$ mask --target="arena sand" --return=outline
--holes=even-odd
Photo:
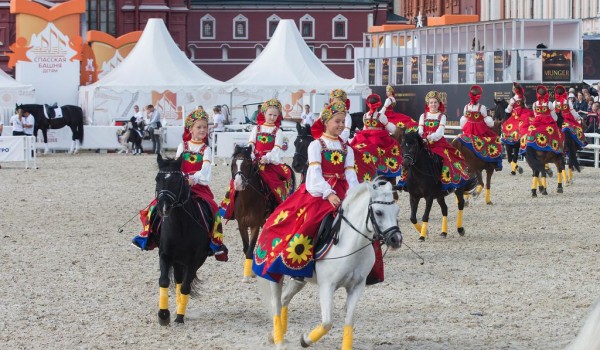
[[[157,251],[142,252],[131,246],[130,240],[141,228],[137,217],[126,225],[122,234],[116,229],[153,199],[156,157],[85,153],[74,156],[58,154],[39,157],[39,170],[25,170],[5,163],[0,170],[0,197],[3,203],[0,218],[0,348],[14,349],[268,349],[267,336],[272,322],[260,299],[256,283],[241,284],[242,262],[241,243],[235,222],[225,225],[225,240],[230,250],[230,262],[221,264],[211,257],[199,271],[201,297],[190,300],[185,326],[160,327],[157,322],[158,274]],[[562,194],[556,194],[556,177],[549,179],[549,195],[531,199],[529,168],[524,174],[512,177],[507,170],[494,175],[492,189],[493,206],[485,206],[482,198],[472,202],[465,212],[466,237],[459,237],[453,229],[446,240],[438,236],[442,218],[437,204],[432,210],[429,240],[420,244],[409,220],[408,194],[400,195],[400,225],[406,242],[424,258],[425,265],[405,247],[385,255],[386,282],[367,288],[356,311],[355,349],[562,349],[574,338],[591,304],[600,296],[600,208],[600,169],[586,168]],[[290,350],[299,348],[299,336],[321,322],[316,288],[310,285],[291,304],[288,338]],[[334,327],[314,349],[341,348],[345,291],[336,292]],[[213,169],[212,189],[218,201],[222,198],[230,176],[229,168],[221,164]],[[449,196],[450,228],[455,224],[455,199]]]

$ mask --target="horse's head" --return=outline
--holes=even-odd
[[[402,243],[402,234],[398,226],[398,220],[399,208],[393,197],[393,187],[389,182],[381,180],[368,184],[370,193],[370,199],[368,211],[368,215],[374,232],[374,239],[380,239],[384,241],[387,246],[393,249],[399,248]]]
[[[494,99],[495,106],[494,107],[493,114],[493,118],[496,120],[500,121],[504,121],[507,119],[507,115],[505,110],[508,106],[508,102],[504,99]]]
[[[235,191],[243,191],[248,184],[253,172],[256,172],[256,167],[252,160],[252,147],[250,146],[243,147],[243,146],[236,145],[234,151],[231,164],[231,173],[234,185]]]
[[[181,169],[182,158],[176,159],[168,158],[164,160],[160,154],[157,157],[159,169],[156,179],[156,193],[158,213],[162,217],[167,217],[173,208],[181,206],[189,199],[190,193],[190,188],[186,178]]]
[[[292,162],[292,168],[295,172],[302,173],[306,170],[308,158],[308,146],[314,139],[311,134],[310,130],[310,126],[303,126],[298,123],[296,127],[298,134],[296,140],[294,141],[295,151]]]
[[[403,163],[406,167],[410,167],[414,165],[418,156],[419,152],[423,149],[424,145],[423,140],[417,132],[412,131],[405,134],[402,140],[401,146],[402,150],[403,158]]]

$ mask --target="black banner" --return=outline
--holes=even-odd
[[[497,82],[502,82],[503,80],[503,72],[504,68],[503,59],[503,51],[494,51],[494,81]]]
[[[571,73],[571,51],[567,50],[542,50],[542,81],[547,82],[569,82]]]
[[[411,84],[419,84],[419,56],[412,56],[411,59]]]
[[[434,76],[434,56],[430,55],[426,56],[426,83],[429,84],[433,84]]]
[[[400,57],[396,58],[396,85],[404,85],[404,64],[403,57]]]
[[[450,68],[449,61],[449,55],[447,54],[442,54],[440,57],[441,61],[441,65],[442,83],[446,84],[450,82],[450,77],[449,66]]]
[[[382,85],[387,85],[391,82],[389,82],[390,70],[390,59],[386,59],[388,58],[382,60]]]
[[[466,83],[467,63],[466,58],[466,54],[459,54],[457,55],[458,77],[458,82],[461,83]]]
[[[484,68],[484,52],[479,52],[475,53],[475,61],[476,83],[484,83],[485,81]]]
[[[368,62],[368,77],[369,85],[375,85],[375,60],[373,59],[369,59]]]
[[[600,65],[597,63],[600,62],[600,40],[583,40],[583,79],[587,80],[600,81]]]

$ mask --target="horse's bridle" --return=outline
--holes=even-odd
[[[414,166],[416,162],[415,158],[417,157],[409,152],[403,152],[403,163],[410,172],[414,170],[419,173],[425,176],[432,177],[436,179],[440,176],[435,174],[435,167],[433,173],[428,173]],[[434,157],[431,151],[427,149],[425,144],[422,143],[423,149],[416,149],[415,153],[425,150],[433,161]],[[425,141],[420,141],[423,142]]]
[[[249,179],[240,168],[240,170],[234,173],[232,173],[232,180],[234,180],[237,175],[241,175],[240,176],[242,180],[242,184],[245,188],[247,186],[249,187],[258,193],[262,195],[264,195],[263,191],[262,191],[251,184]],[[250,159],[251,164],[250,176],[258,174],[259,170],[259,168],[256,163]],[[245,161],[249,160],[249,159],[244,157],[240,158],[234,157],[232,163],[232,165],[235,160],[241,160]]]
[[[157,192],[156,197],[159,202],[162,198],[166,197],[172,201],[171,206],[167,208],[170,209],[183,206],[190,198],[190,190],[189,186],[186,186],[186,177],[182,171],[159,171],[158,174],[161,175],[180,175],[181,180],[180,185],[180,189],[177,194],[173,193],[171,190],[163,189]],[[185,198],[182,198],[182,194],[185,192],[186,193]]]

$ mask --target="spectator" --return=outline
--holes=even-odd
[[[584,97],[582,92],[578,92],[577,95],[576,99],[573,104],[574,109],[578,112],[581,111],[585,113],[587,113],[588,106],[587,101],[584,100]]]
[[[33,136],[35,120],[33,115],[28,111],[24,111],[22,120],[23,124],[23,132],[25,136]]]
[[[249,119],[247,119],[247,123],[253,124],[256,125],[257,123],[257,119],[258,115],[260,112],[261,108],[261,104],[258,104],[257,106],[257,110],[253,112],[253,113]]]
[[[136,122],[140,127],[142,127],[148,124],[148,121],[146,117],[142,111],[141,112],[138,105],[134,105],[133,107],[134,115]]]
[[[302,124],[309,126],[312,126],[315,120],[314,121],[314,116],[310,109],[310,105],[308,104],[307,104],[303,107],[305,107],[304,112],[301,116],[302,120]]]
[[[599,131],[599,124],[600,106],[600,102],[594,102],[591,109],[588,113],[586,120],[585,134],[586,133],[597,133]]]
[[[25,135],[23,125],[23,110],[19,108],[16,110],[16,114],[11,117],[9,123],[13,128],[12,136],[23,136]]]
[[[155,109],[153,105],[149,105],[146,107],[146,111],[149,121],[149,130],[153,146],[153,154],[159,154],[161,150],[161,130],[162,126],[160,113]]]
[[[600,82],[599,82],[597,83],[596,84],[596,88],[593,87],[593,85],[590,89],[590,93],[594,98],[595,101],[600,101]]]
[[[592,110],[592,108],[594,101],[593,97],[588,95],[588,97],[586,98],[588,109],[587,107],[588,112]]]
[[[216,105],[213,109],[213,123],[214,128],[213,131],[219,132],[223,132],[224,130],[224,123],[225,119],[223,115],[222,113],[221,115],[221,107]]]
[[[2,120],[0,118],[0,136],[2,136],[3,129],[4,125]]]

